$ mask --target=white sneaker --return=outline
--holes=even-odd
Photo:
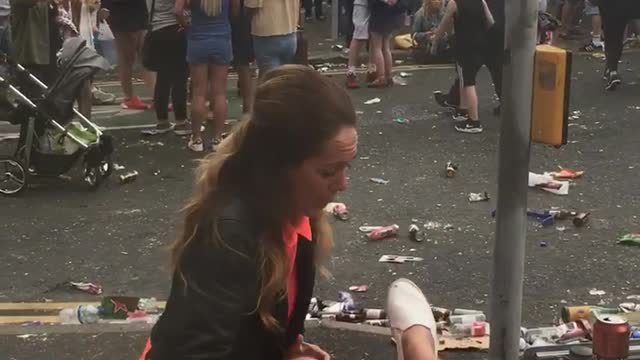
[[[198,152],[203,152],[204,150],[203,142],[202,139],[200,139],[196,141],[192,138],[191,137],[188,143],[188,147],[191,151]]]
[[[437,359],[437,329],[435,320],[429,303],[424,295],[415,283],[407,279],[402,278],[393,282],[389,287],[387,301],[387,312],[393,337],[396,343],[398,360],[403,360],[402,345],[402,333],[409,328],[416,325],[423,326],[430,330],[434,346],[434,359]]]

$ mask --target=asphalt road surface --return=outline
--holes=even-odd
[[[410,277],[424,290],[433,305],[488,310],[495,224],[490,214],[495,205],[499,120],[490,114],[495,104],[487,72],[479,77],[481,116],[486,132],[476,135],[455,133],[451,118],[431,99],[431,91],[446,88],[453,79],[453,70],[414,71],[407,85],[384,90],[363,89],[350,92],[359,116],[359,155],[350,173],[350,188],[337,199],[348,204],[351,220],[335,223],[336,247],[329,267],[334,278],[317,281],[317,297],[332,299],[352,284],[369,284],[369,292],[355,295],[356,301],[368,307],[383,307],[388,284],[398,277]],[[88,192],[75,174],[74,180],[48,179],[35,185],[20,197],[0,199],[0,302],[37,301],[45,298],[57,301],[95,300],[88,295],[57,286],[69,280],[99,282],[108,294],[165,298],[169,289],[166,247],[175,239],[181,219],[178,211],[190,194],[196,157],[186,151],[185,140],[171,134],[142,139],[137,130],[112,131],[116,141],[115,162],[141,174],[135,182],[121,186],[114,177],[95,192]],[[589,56],[574,58],[571,108],[581,114],[570,123],[570,144],[559,149],[533,144],[530,170],[539,173],[556,169],[558,165],[586,171],[584,177],[575,181],[568,196],[559,196],[530,188],[528,199],[530,208],[545,209],[555,206],[591,212],[591,221],[585,228],[574,228],[570,221],[543,228],[532,219],[528,227],[524,289],[523,326],[551,325],[559,319],[559,307],[565,304],[619,304],[627,295],[640,293],[637,280],[639,248],[617,245],[615,240],[623,234],[640,231],[640,197],[638,189],[640,170],[640,95],[638,55],[629,55],[621,66],[625,83],[616,93],[606,93],[601,78],[602,60]],[[135,357],[147,334],[126,334],[50,335],[46,339],[5,336],[0,343],[8,348],[11,359],[122,359]],[[308,335],[342,359],[392,359],[393,349],[386,338],[318,329]],[[369,243],[357,229],[361,224],[382,225],[398,223],[402,229],[399,238]],[[426,230],[427,241],[415,244],[408,239],[407,228],[412,219],[450,225],[454,228]],[[382,253],[425,257],[423,262],[396,265],[377,262]],[[445,162],[453,161],[460,165],[456,178],[443,177]],[[489,192],[490,202],[468,203],[469,192]],[[390,180],[385,186],[368,182],[372,176]],[[0,142],[0,153],[10,152],[11,140]],[[588,295],[592,288],[606,291],[601,297]],[[366,106],[363,102],[378,96],[382,102]],[[452,353],[448,358],[471,359],[470,355]],[[408,118],[409,124],[397,124],[393,118]],[[136,114],[152,124],[152,114]]]

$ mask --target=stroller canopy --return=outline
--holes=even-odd
[[[44,104],[47,111],[63,126],[70,122],[73,117],[73,103],[77,98],[84,83],[96,73],[101,70],[105,70],[109,68],[109,64],[106,59],[101,56],[95,51],[86,46],[86,42],[80,38],[76,37],[66,40],[58,54],[58,67],[60,72],[53,85],[46,91]]]

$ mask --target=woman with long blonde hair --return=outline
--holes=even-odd
[[[211,142],[211,147],[214,151],[221,140],[224,125],[227,115],[226,85],[228,70],[233,58],[232,51],[231,37],[230,14],[235,15],[239,13],[239,0],[190,0],[189,7],[191,14],[191,23],[188,27],[187,61],[190,65],[190,72],[192,84],[191,107],[192,134],[187,147],[194,152],[203,152],[205,148],[200,127],[207,118],[207,108],[206,103],[208,99],[213,112],[213,138]],[[187,26],[186,12],[186,0],[176,0],[175,11],[182,26]]]
[[[301,336],[313,289],[316,270],[328,256],[332,241],[331,229],[321,209],[347,186],[347,170],[357,151],[356,115],[348,95],[333,81],[304,66],[286,65],[266,73],[257,87],[253,113],[240,123],[222,143],[218,151],[203,160],[197,170],[195,191],[185,210],[185,220],[182,234],[172,248],[173,282],[165,311],[152,331],[147,360],[214,359],[260,360],[329,359],[329,355],[317,346],[305,343]]]

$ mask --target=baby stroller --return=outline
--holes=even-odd
[[[73,103],[78,96],[85,81],[99,71],[109,68],[108,62],[94,51],[86,47],[85,41],[79,38],[67,39],[58,55],[59,74],[53,85],[49,88],[21,65],[7,58],[4,64],[5,70],[0,76],[0,115],[14,125],[20,125],[20,133],[16,150],[12,157],[0,157],[0,193],[7,195],[14,195],[25,189],[32,176],[58,176],[68,172],[81,158],[84,168],[84,179],[91,188],[97,188],[103,180],[111,174],[113,166],[110,156],[113,150],[111,137],[103,134],[101,130],[73,107]],[[27,86],[35,87],[38,96],[27,97],[24,93]],[[80,120],[79,124],[72,122],[75,116]]]

